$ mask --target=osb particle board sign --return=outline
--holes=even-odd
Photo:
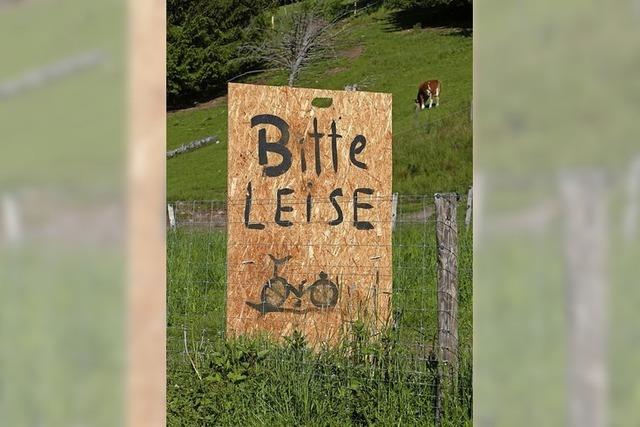
[[[229,84],[229,93],[227,307],[227,332],[229,336],[264,332],[276,338],[300,331],[314,344],[335,343],[356,319],[362,321],[371,329],[378,330],[389,321],[392,283],[391,218],[392,140],[392,99],[390,94],[335,91],[237,84]],[[324,98],[325,105],[320,108],[311,104],[315,98]]]

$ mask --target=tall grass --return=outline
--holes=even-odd
[[[437,367],[431,359],[418,357],[401,344],[396,333],[392,331],[375,340],[359,335],[357,330],[337,348],[312,351],[300,335],[295,334],[279,345],[265,339],[240,339],[224,343],[204,341],[196,363],[202,379],[198,378],[188,362],[182,363],[174,360],[168,375],[168,425],[431,425],[435,423],[436,391],[439,382]],[[455,386],[443,381],[442,417],[443,425],[459,426],[471,423],[471,356],[463,351]]]
[[[431,425],[435,419],[437,376],[438,369],[433,348],[437,331],[436,280],[437,282],[435,225],[431,220],[423,224],[399,224],[393,237],[394,263],[393,324],[381,336],[369,337],[364,327],[355,323],[338,347],[311,350],[301,334],[295,334],[278,343],[263,337],[224,340],[225,263],[226,239],[223,232],[199,229],[179,229],[168,233],[168,425]],[[459,370],[455,381],[443,381],[443,425],[463,425],[471,423],[472,367],[471,232],[461,228],[459,236],[459,319],[460,327]]]

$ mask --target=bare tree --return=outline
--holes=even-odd
[[[288,71],[288,85],[293,86],[301,70],[311,62],[328,57],[335,56],[335,50],[338,38],[344,31],[344,27],[338,30],[337,25],[343,14],[332,20],[325,19],[319,7],[307,6],[290,15],[283,23],[272,30],[270,35],[262,43],[244,45],[241,49],[247,57],[263,62],[271,69],[283,69]]]

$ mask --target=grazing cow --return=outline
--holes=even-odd
[[[429,80],[422,83],[419,87],[417,95],[415,102],[417,108],[424,109],[428,100],[428,106],[429,110],[432,106],[435,99],[435,106],[438,107],[439,105],[439,98],[441,86],[439,80]]]

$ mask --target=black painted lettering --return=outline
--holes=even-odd
[[[264,229],[266,225],[259,223],[250,223],[250,213],[252,205],[252,185],[249,181],[247,188],[245,204],[244,217],[244,224],[247,228],[252,229]]]
[[[288,195],[294,193],[294,190],[289,188],[277,189],[277,202],[275,216],[275,223],[283,227],[289,227],[294,224],[290,221],[281,219],[281,212],[292,212],[293,208],[290,206],[282,206],[282,195]]]
[[[335,120],[332,120],[331,127],[331,133],[329,136],[331,137],[332,155],[332,160],[334,172],[338,172],[338,160],[337,143],[337,139],[343,137],[337,133],[336,123]]]
[[[356,159],[356,155],[362,152],[366,146],[366,138],[362,135],[356,135],[351,144],[350,149],[349,157],[352,164],[362,169],[367,169],[367,165],[363,162],[361,162]]]
[[[251,122],[251,128],[261,124],[269,124],[277,127],[281,134],[279,140],[275,142],[269,142],[266,137],[267,133],[265,127],[258,130],[258,144],[259,164],[263,166],[268,164],[268,152],[274,153],[279,155],[283,158],[278,165],[272,166],[265,166],[263,169],[263,174],[268,177],[276,177],[286,173],[291,166],[292,158],[290,150],[286,146],[289,139],[289,126],[284,120],[277,116],[268,114],[263,114],[252,117]]]
[[[313,133],[312,135],[314,139],[315,143],[315,166],[316,174],[319,176],[321,172],[320,145],[320,139],[325,135],[318,132],[317,126],[318,128],[317,118],[314,117],[313,122]]]
[[[359,221],[358,216],[358,209],[370,209],[373,207],[371,204],[358,202],[358,193],[364,193],[362,194],[372,195],[374,192],[374,190],[369,188],[356,188],[353,193],[354,215],[354,225],[356,229],[361,230],[369,230],[374,228],[372,222],[364,221]]]
[[[306,222],[309,223],[310,223],[311,218],[312,204],[312,199],[311,194],[308,194],[306,200]]]
[[[300,150],[301,160],[301,169],[303,173],[307,170],[305,154],[304,146],[301,146]]]
[[[337,188],[331,192],[330,196],[330,200],[337,214],[337,218],[328,222],[329,225],[334,226],[338,225],[343,222],[343,213],[341,208],[339,204],[336,200],[336,197],[343,196],[342,188]]]

